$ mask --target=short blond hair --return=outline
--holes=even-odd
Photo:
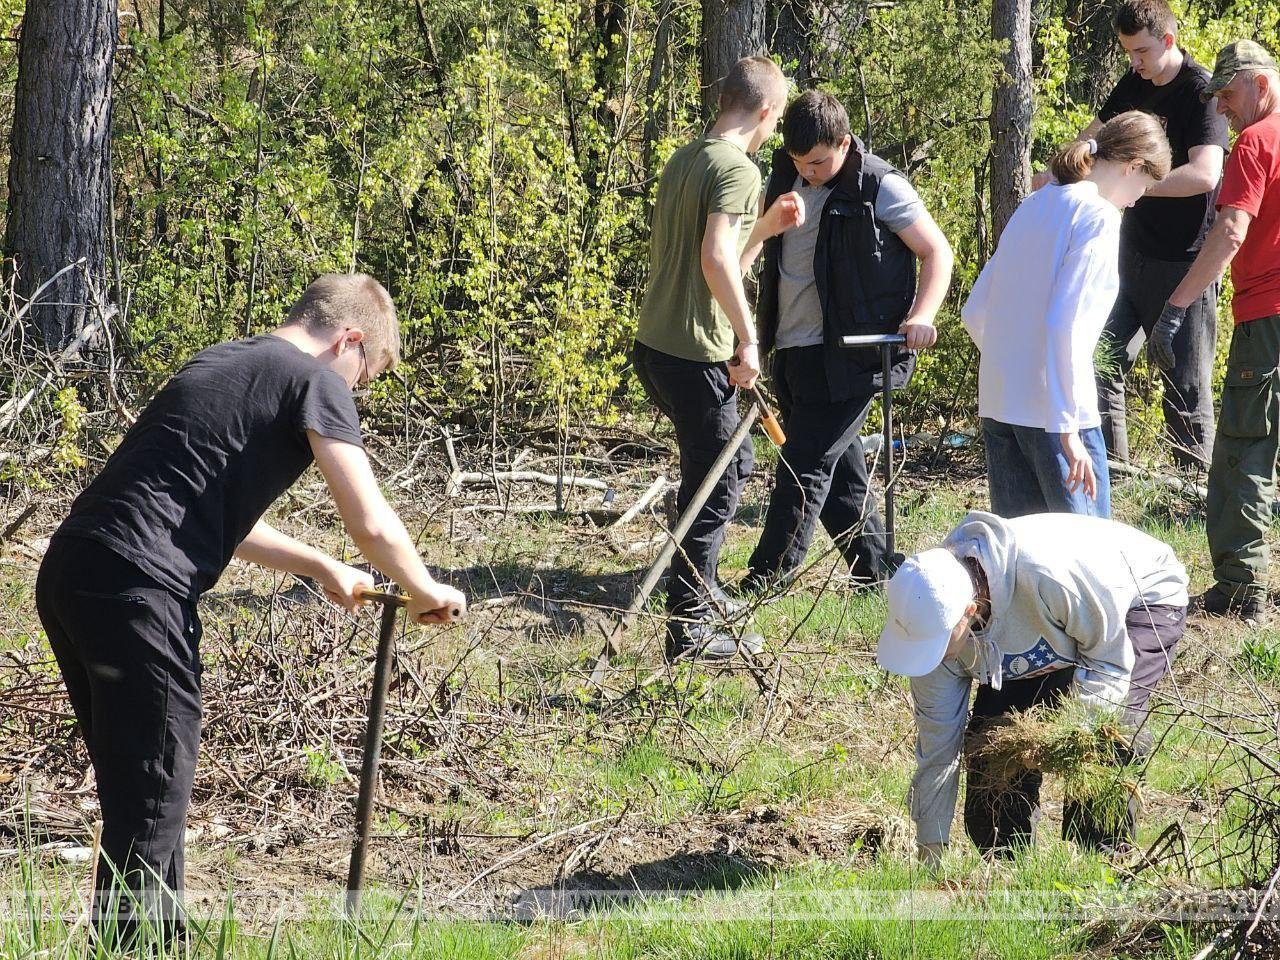
[[[780,100],[779,107],[784,103],[787,95],[787,79],[778,64],[770,58],[762,56],[744,57],[737,61],[724,80],[719,95],[719,105],[721,112],[739,111],[746,112],[759,110],[772,100]]]
[[[286,324],[299,324],[310,331],[323,334],[350,328],[360,330],[364,335],[363,344],[370,364],[376,367],[383,360],[385,369],[391,370],[399,363],[401,352],[399,324],[394,303],[385,288],[372,276],[362,273],[348,274],[328,273],[318,277],[306,288],[290,310]]]

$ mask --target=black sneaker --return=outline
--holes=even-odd
[[[670,662],[725,662],[739,655],[755,656],[763,650],[764,640],[759,634],[748,632],[738,635],[710,621],[690,621],[671,619],[667,624],[666,658]]]
[[[1257,625],[1263,623],[1267,616],[1266,602],[1263,598],[1246,594],[1240,591],[1229,592],[1216,584],[1203,593],[1191,599],[1188,612],[1206,616],[1235,618]]]

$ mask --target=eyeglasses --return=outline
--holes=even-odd
[[[362,342],[357,341],[361,356],[361,371],[358,380],[352,387],[352,393],[354,397],[363,397],[369,394],[369,386],[371,378],[367,360],[367,355],[365,347]]]
[[[360,349],[362,361],[362,371],[361,376],[357,383],[357,386],[363,388],[367,387],[370,381],[369,370],[367,362],[367,353],[364,345],[362,341],[358,341],[358,345]]]

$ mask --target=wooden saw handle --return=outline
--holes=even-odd
[[[354,591],[357,599],[364,603],[378,603],[404,608],[411,599],[410,595],[402,594],[370,588],[363,586],[358,586]],[[449,611],[449,620],[459,620],[462,616],[459,608],[454,608]]]

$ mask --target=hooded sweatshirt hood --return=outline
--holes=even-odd
[[[942,545],[961,559],[972,557],[978,562],[986,576],[990,597],[991,611],[986,628],[973,634],[977,650],[973,672],[979,681],[999,690],[1003,682],[999,638],[1008,625],[1008,617],[1000,615],[1012,606],[1019,545],[1006,521],[992,514],[974,511],[946,539]]]

